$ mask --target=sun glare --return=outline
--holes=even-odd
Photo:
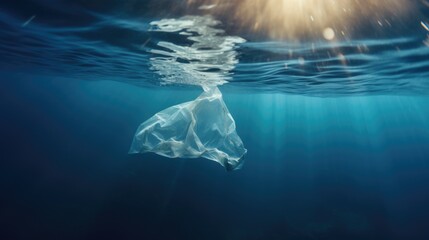
[[[411,1],[391,0],[237,0],[233,1],[229,0],[188,0],[188,6],[194,6],[198,5],[201,9],[215,14],[228,15],[230,21],[234,21],[234,24],[253,31],[263,33],[272,38],[279,38],[296,39],[305,36],[311,36],[322,37],[328,40],[332,40],[339,36],[346,36],[353,31],[362,22],[367,21],[371,21],[375,24],[380,24],[389,26],[391,19],[398,17],[410,10]]]

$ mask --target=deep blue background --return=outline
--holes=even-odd
[[[0,239],[160,239],[164,240],[239,239],[253,240],[258,239],[322,239],[401,239],[429,240],[429,98],[427,94],[427,49],[423,43],[428,33],[419,25],[428,9],[397,25],[365,54],[349,65],[361,74],[356,82],[346,78],[343,64],[333,61],[333,75],[323,75],[309,66],[297,69],[304,74],[292,79],[283,64],[295,60],[276,52],[254,51],[248,47],[239,48],[239,61],[233,83],[221,88],[226,102],[237,123],[237,129],[248,151],[243,169],[228,173],[219,164],[203,159],[167,159],[154,154],[128,155],[128,149],[137,126],[160,110],[195,98],[202,90],[191,87],[159,87],[157,74],[148,68],[149,54],[140,46],[151,38],[146,47],[154,48],[159,40],[178,40],[166,34],[149,35],[147,23],[155,18],[183,16],[182,10],[169,8],[182,0],[126,1],[7,0],[2,2],[0,12]],[[345,97],[319,98],[299,95],[336,89]],[[394,95],[407,87],[420,95]],[[389,92],[389,96],[357,96],[351,93],[369,94]],[[369,28],[361,33],[363,37],[381,34]],[[273,93],[281,89],[297,94],[293,95]],[[34,15],[33,23],[23,26]],[[413,41],[402,41],[409,36]],[[147,87],[137,87],[138,82]]]
[[[136,127],[153,114],[167,107],[195,98],[201,90],[190,88],[162,88],[146,89],[109,81],[90,82],[58,78],[39,78],[22,75],[10,75],[1,84],[0,105],[1,113],[0,232],[4,239],[285,239],[425,239],[429,236],[429,190],[429,114],[428,97],[386,96],[335,98],[315,98],[276,94],[254,94],[236,93],[224,88],[225,100],[236,120],[239,133],[249,151],[244,167],[241,171],[227,172],[218,164],[204,159],[183,160],[162,158],[153,154],[130,156],[127,151]]]

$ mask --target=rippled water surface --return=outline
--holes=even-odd
[[[18,8],[12,4],[0,13],[1,35],[0,52],[2,56],[1,68],[10,71],[28,71],[46,75],[54,75],[59,73],[63,76],[88,80],[108,79],[143,86],[156,86],[167,82],[180,85],[187,84],[189,71],[182,71],[177,68],[194,68],[191,78],[197,79],[215,84],[228,81],[228,86],[259,92],[280,92],[304,95],[327,96],[361,94],[424,94],[428,92],[429,47],[428,32],[423,25],[427,23],[422,14],[402,25],[392,26],[383,26],[380,22],[380,34],[362,34],[356,39],[341,39],[334,41],[328,41],[324,39],[304,39],[300,41],[283,41],[261,37],[255,38],[247,32],[238,37],[241,32],[232,31],[228,23],[222,23],[201,11],[199,16],[194,13],[189,18],[200,19],[193,26],[177,25],[177,20],[183,18],[179,13],[167,13],[154,7],[162,3],[142,3],[120,8],[109,7],[105,10],[99,5],[90,2],[85,4],[44,1],[33,1],[24,3],[26,7]],[[228,49],[212,42],[208,45],[197,46],[198,38],[207,40],[207,35],[216,36],[218,42],[230,42]],[[210,55],[223,55],[214,60],[198,59],[204,51]],[[211,33],[198,32],[196,25],[211,27]],[[168,74],[156,72],[166,67],[173,70]],[[169,61],[164,61],[166,50],[171,53]],[[155,25],[157,21],[164,21],[164,28]],[[164,64],[152,64],[161,58]],[[194,49],[203,49],[202,52],[188,52]],[[207,75],[218,75],[206,79]],[[138,7],[142,11],[133,12]],[[167,74],[171,80],[165,80]]]

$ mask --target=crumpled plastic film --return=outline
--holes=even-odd
[[[243,161],[243,157],[247,151],[244,147],[243,143],[236,131],[235,121],[226,106],[222,98],[222,94],[216,86],[209,88],[205,88],[205,91],[195,100],[170,107],[158,113],[140,125],[136,133],[129,152],[136,153],[153,152],[166,157],[175,158],[199,158],[201,157],[215,161],[219,163],[229,171],[241,168]]]

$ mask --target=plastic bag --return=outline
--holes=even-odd
[[[226,106],[222,98],[222,94],[217,87],[211,87],[206,89],[199,97],[192,101],[170,107],[158,113],[140,125],[136,133],[129,152],[136,153],[153,152],[166,157],[175,158],[199,158],[201,157],[215,161],[219,163],[229,171],[241,168],[243,161],[243,157],[247,151],[244,147],[242,141],[236,131],[235,121]]]

